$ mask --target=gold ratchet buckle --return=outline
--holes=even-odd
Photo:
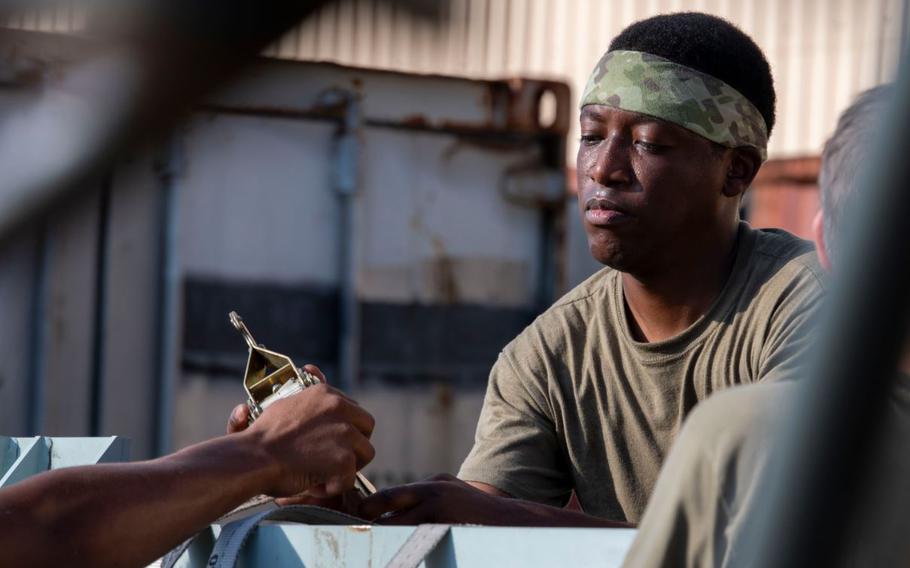
[[[250,411],[249,424],[254,421],[274,402],[298,393],[304,389],[322,382],[319,378],[302,368],[298,368],[288,356],[268,349],[257,343],[242,319],[235,311],[230,311],[229,318],[232,324],[242,335],[248,346],[248,356],[244,380],[244,389],[247,394],[247,405]],[[376,490],[372,483],[358,471],[355,480],[355,489],[364,497],[374,494]]]

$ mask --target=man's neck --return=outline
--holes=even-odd
[[[657,269],[650,270],[647,275],[637,275],[627,272],[621,273],[626,309],[626,316],[633,339],[644,342],[655,342],[668,339],[682,332],[707,313],[722,290],[731,272],[735,258],[737,229],[733,228],[728,234],[710,236],[711,247],[692,246],[687,249],[698,253],[673,255]]]

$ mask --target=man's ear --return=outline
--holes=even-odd
[[[759,152],[756,148],[750,147],[741,147],[732,149],[726,178],[723,188],[723,194],[728,197],[742,196],[752,183],[759,170],[762,163],[761,157]]]
[[[812,226],[813,238],[820,265],[827,271],[831,272],[831,263],[828,255],[827,246],[825,242],[824,229],[824,220],[823,213],[820,209],[813,219]]]

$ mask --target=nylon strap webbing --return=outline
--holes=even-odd
[[[296,522],[310,524],[333,525],[362,525],[367,523],[361,519],[322,507],[297,505],[261,512],[246,518],[232,522],[224,526],[215,544],[207,565],[212,568],[233,568],[245,542],[260,522],[266,520]]]

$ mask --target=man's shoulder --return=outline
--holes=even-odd
[[[825,290],[825,273],[819,262],[812,243],[779,229],[750,229],[754,237],[752,250],[746,270],[746,277],[739,302],[748,301],[754,309],[771,313],[784,313],[816,305]]]
[[[599,300],[598,296],[605,294],[613,279],[618,273],[613,269],[608,267],[604,267],[599,270],[577,285],[552,304],[550,308],[543,313],[546,314],[551,312],[556,313],[569,306],[583,304]]]
[[[801,277],[814,280],[821,285],[823,272],[818,260],[814,245],[811,241],[800,238],[782,229],[751,229],[754,235],[754,258],[769,270],[773,270],[775,275],[788,278]]]
[[[584,334],[592,318],[598,313],[610,313],[607,305],[614,279],[617,274],[613,269],[603,268],[592,275],[565,294],[539,315],[505,348],[504,352],[519,355],[526,355],[528,350],[532,349],[539,355],[551,351],[560,351],[569,345],[575,343],[577,338]],[[546,346],[549,349],[538,349]]]

